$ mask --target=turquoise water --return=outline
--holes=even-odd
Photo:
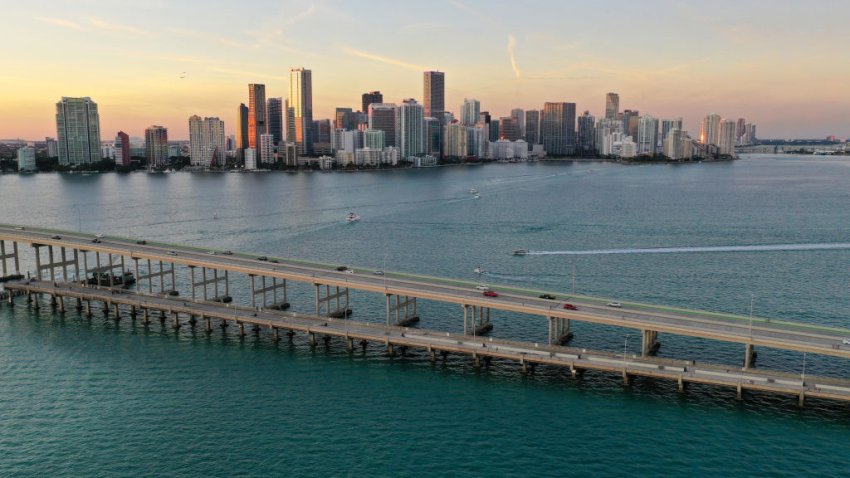
[[[478,371],[460,357],[434,366],[422,355],[388,358],[376,347],[349,355],[340,342],[312,351],[301,337],[275,345],[266,334],[240,341],[233,335],[143,327],[130,323],[32,312],[20,302],[14,309],[0,306],[0,476],[176,475],[180,476],[333,475],[415,476],[422,475],[710,475],[744,476],[843,475],[850,452],[850,408],[814,401],[801,411],[790,398],[751,395],[746,402],[734,401],[734,391],[697,387],[680,396],[672,384],[642,380],[624,389],[616,377],[589,373],[577,382],[563,372],[540,368],[534,376],[522,376],[515,364],[497,363]],[[283,256],[300,257],[370,269],[389,269],[478,280],[472,270],[479,265],[488,271],[483,281],[746,314],[753,293],[755,315],[848,327],[850,308],[847,237],[850,230],[850,160],[754,156],[733,163],[642,166],[567,163],[510,165],[356,174],[199,174],[0,177],[0,222],[34,224]],[[736,364],[743,354],[737,345],[662,335],[661,355]],[[496,313],[494,336],[535,340],[545,338],[546,322],[533,317]],[[575,346],[622,351],[626,329],[575,324]],[[423,327],[459,330],[460,310],[440,304],[422,303]],[[762,349],[758,366],[800,371],[800,354]],[[850,377],[847,361],[809,355],[806,372]],[[356,320],[381,320],[382,298],[353,294]],[[311,290],[295,287],[290,300],[297,311],[312,308]],[[551,253],[520,258],[509,254],[516,247]],[[343,222],[349,209],[363,218],[356,225]],[[467,190],[476,185],[482,198],[474,201]],[[645,249],[673,248],[663,254]]]

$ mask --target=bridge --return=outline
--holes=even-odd
[[[568,367],[574,376],[584,370],[601,370],[621,374],[627,384],[632,376],[649,376],[677,381],[681,390],[690,381],[737,388],[739,398],[743,390],[751,389],[798,396],[801,404],[806,396],[850,401],[850,381],[798,376],[753,368],[756,346],[850,358],[850,346],[843,343],[850,331],[845,329],[623,302],[620,307],[611,307],[605,299],[573,298],[566,309],[564,300],[541,298],[542,292],[494,286],[485,294],[474,285],[456,280],[383,271],[345,269],[332,265],[291,259],[256,256],[115,237],[97,237],[91,234],[0,224],[0,280],[6,280],[7,299],[12,304],[17,295],[25,295],[34,308],[39,306],[37,295],[46,295],[60,311],[65,311],[65,300],[75,300],[78,308],[90,315],[93,302],[120,319],[122,306],[133,317],[143,313],[145,323],[150,323],[149,312],[159,312],[160,322],[179,327],[181,314],[194,326],[200,316],[208,332],[212,330],[211,319],[222,325],[237,324],[242,335],[246,324],[258,331],[265,327],[278,337],[279,331],[307,333],[315,345],[317,338],[344,337],[351,348],[354,342],[383,344],[391,354],[397,347],[427,350],[435,358],[437,352],[470,355],[477,364],[495,358],[516,361],[525,369],[540,364]],[[720,367],[653,357],[660,333],[697,337],[742,344],[744,367]],[[571,321],[610,325],[639,331],[641,353],[616,355],[566,347],[572,334]],[[491,309],[539,316],[549,330],[546,343],[515,342],[481,336],[491,330]],[[409,327],[422,319],[416,299],[458,304],[463,317],[463,330],[460,335]],[[384,295],[386,323],[369,324],[348,319],[352,307],[349,289]],[[288,313],[288,288],[291,281],[309,284],[315,289],[315,314]],[[243,306],[231,302],[232,276],[241,274],[250,279],[250,290],[243,291]],[[180,286],[191,291],[190,297],[178,296],[177,269],[189,282]],[[27,258],[36,268],[26,281],[20,265]],[[132,272],[136,290],[122,290],[127,272]]]

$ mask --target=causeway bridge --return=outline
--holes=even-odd
[[[619,374],[627,385],[636,375],[676,381],[681,392],[690,382],[733,388],[739,400],[746,389],[796,396],[801,407],[808,396],[850,402],[850,380],[792,374],[753,368],[757,346],[850,359],[850,345],[843,343],[850,330],[781,321],[771,321],[699,311],[625,303],[615,309],[602,299],[570,298],[571,308],[564,308],[564,300],[541,298],[538,292],[492,285],[489,295],[461,281],[381,271],[345,269],[293,259],[257,256],[131,239],[13,225],[0,225],[0,280],[5,281],[4,299],[11,304],[23,296],[32,307],[40,307],[38,296],[49,297],[51,306],[63,314],[69,305],[91,317],[95,308],[117,320],[127,315],[148,325],[157,320],[163,327],[201,326],[211,334],[215,328],[235,326],[243,337],[247,325],[255,334],[267,329],[277,340],[284,335],[307,334],[311,345],[330,344],[333,338],[345,340],[348,348],[380,346],[392,354],[410,349],[426,351],[434,361],[449,354],[471,356],[476,367],[495,359],[517,362],[525,373],[538,365],[564,367],[576,378],[588,369]],[[659,333],[697,337],[742,344],[743,366],[721,366],[654,357]],[[639,352],[631,355],[592,351],[566,346],[572,335],[571,321],[611,325],[638,331],[641,341]],[[548,340],[542,344],[489,337],[491,309],[540,316],[541,327],[548,327]],[[424,318],[416,299],[457,304],[464,325],[460,334],[412,326]],[[385,324],[364,323],[347,318],[356,304],[351,303],[350,290],[381,294],[385,302]],[[309,284],[315,289],[315,314],[288,312],[288,286],[293,282]],[[236,290],[232,279],[239,275],[247,276],[250,290]],[[23,271],[22,262],[34,264],[34,271]],[[244,306],[230,301],[238,291]],[[189,296],[180,296],[177,290],[192,290]],[[123,287],[135,279],[132,289]]]

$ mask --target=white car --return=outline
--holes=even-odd
[[[101,233],[99,233],[95,235],[96,238],[101,239],[105,236]]]
[[[217,254],[216,251],[211,250],[206,253],[210,255],[215,255]]]
[[[846,345],[850,345],[850,338],[844,338],[842,341],[843,344]]]
[[[606,306],[616,308],[621,308],[622,306],[622,304],[618,302],[610,302],[606,304],[608,305]]]
[[[477,286],[476,285],[476,289],[482,291],[488,291],[489,289],[489,287],[487,285],[481,284]]]
[[[355,274],[355,270],[349,268],[349,269],[344,270],[346,271],[344,272],[350,274]]]
[[[375,270],[374,273],[376,275],[382,276],[384,275],[384,271],[380,270]]]
[[[175,256],[178,254],[174,251],[168,251],[167,254],[170,255]]]

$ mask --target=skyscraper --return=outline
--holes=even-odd
[[[277,97],[275,98],[268,98],[266,106],[266,122],[268,131],[267,132],[273,136],[273,139],[275,146],[283,141],[283,106],[281,97]]]
[[[189,120],[190,148],[190,161],[193,166],[204,167],[220,167],[224,165],[225,154],[224,139],[224,122],[216,117],[210,117],[202,118],[197,115],[193,115]]]
[[[237,130],[236,135],[236,147],[239,152],[241,158],[242,155],[242,150],[249,148],[248,131],[248,120],[249,108],[243,103],[241,103],[238,108],[236,122],[236,126]]]
[[[424,138],[424,153],[439,158],[442,154],[441,150],[442,146],[442,135],[443,129],[440,120],[432,117],[425,117],[424,120],[425,127]]]
[[[638,136],[637,137],[638,154],[645,154],[653,157],[657,152],[658,138],[658,120],[649,115],[643,115],[639,120]]]
[[[445,126],[443,135],[444,141],[444,156],[451,158],[462,158],[467,156],[468,152],[468,131],[470,128],[463,125],[456,121]]]
[[[713,113],[708,115],[702,120],[700,130],[700,141],[702,144],[719,145],[721,116],[717,114]]]
[[[499,120],[499,139],[505,139],[509,141],[515,141],[521,138],[519,125],[517,123],[515,117],[511,116],[506,117],[501,117]]]
[[[610,92],[606,94],[606,106],[605,119],[616,119],[619,112],[619,95],[616,93]]]
[[[75,98],[69,97],[62,97],[61,101],[56,104],[56,117],[59,164],[66,166],[76,166],[101,160],[99,118],[97,104],[88,97]]]
[[[626,109],[622,114],[623,126],[623,133],[627,135],[632,137],[633,140],[637,138],[639,123],[639,111]]]
[[[362,107],[361,111],[365,113],[369,112],[369,105],[373,103],[383,103],[383,94],[379,91],[373,91],[362,94]]]
[[[735,149],[737,129],[737,124],[735,120],[730,119],[721,121],[720,125],[717,144],[718,146],[718,151],[720,155],[729,156],[735,156]]]
[[[540,113],[538,110],[528,110],[525,112],[526,120],[526,133],[525,140],[529,146],[540,143],[539,129]]]
[[[48,157],[51,158],[58,157],[58,145],[56,140],[47,136],[45,139]]]
[[[480,102],[475,99],[464,99],[460,109],[460,123],[466,126],[471,126],[475,124],[479,121],[480,109]]]
[[[674,119],[668,119],[662,120],[661,124],[661,128],[662,132],[660,138],[662,142],[666,139],[669,132],[674,129],[683,130],[683,120],[681,117]]]
[[[424,152],[424,108],[413,99],[404,99],[398,110],[397,133],[398,135],[401,158],[406,159],[410,157],[422,156]]]
[[[335,111],[334,128],[336,129],[353,130],[357,129],[356,118],[352,109],[353,108],[341,108],[337,107]]]
[[[152,169],[164,166],[169,156],[168,145],[167,128],[154,125],[145,129],[145,142],[146,154],[149,169]]]
[[[275,148],[274,135],[269,133],[261,135],[260,140],[260,152],[259,156],[262,160],[263,164],[270,166],[275,163]]]
[[[115,159],[116,165],[121,165],[125,167],[129,166],[131,161],[131,157],[129,139],[129,135],[122,131],[119,131],[116,135],[114,143],[115,153]]]
[[[526,132],[526,127],[524,109],[516,108],[511,110],[511,116],[516,123],[519,130],[519,139],[524,139]]]
[[[292,107],[290,107],[290,100],[287,98],[284,102],[284,119],[285,141],[288,143],[293,143],[295,136],[295,128],[294,111]]]
[[[294,138],[287,138],[287,141],[295,143],[299,155],[309,155],[313,153],[312,142],[313,117],[312,106],[312,79],[311,70],[300,67],[290,69],[290,85],[289,106],[292,110],[293,128]]]
[[[578,153],[584,155],[591,155],[595,154],[595,118],[589,111],[585,111],[577,120],[578,126],[577,143],[578,149]]]
[[[424,89],[423,95],[423,99],[425,116],[430,117],[441,118],[445,109],[445,76],[444,72],[434,71],[424,71],[423,85]]]
[[[396,105],[389,103],[372,103],[369,107],[369,129],[384,131],[385,137],[385,146],[397,146],[396,139]]]
[[[546,102],[543,109],[541,123],[541,135],[542,143],[547,154],[554,156],[564,156],[574,154],[575,146],[575,103],[557,102]]]
[[[267,133],[266,116],[265,84],[248,84],[249,92],[248,135],[249,147],[259,149],[261,135]],[[258,160],[262,161],[261,156]]]

